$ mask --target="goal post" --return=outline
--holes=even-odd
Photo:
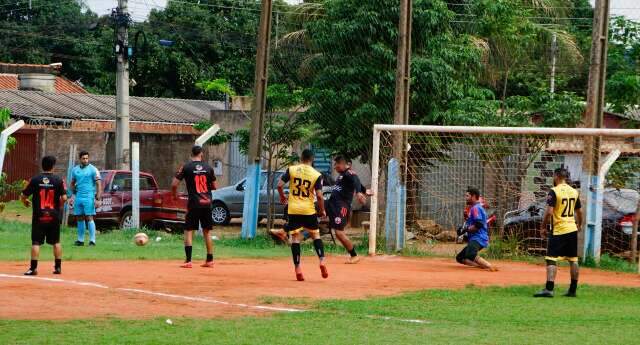
[[[378,251],[395,252],[402,250],[408,234],[429,245],[435,246],[455,241],[455,229],[464,223],[465,198],[464,193],[469,186],[480,189],[489,217],[492,241],[519,254],[532,255],[543,255],[546,249],[546,242],[539,230],[546,198],[553,185],[553,170],[564,166],[571,174],[570,183],[580,190],[585,222],[580,255],[598,258],[601,251],[612,256],[625,257],[631,253],[633,218],[627,218],[637,210],[640,169],[640,130],[567,128],[388,125],[379,124],[374,126],[371,166],[372,170],[372,192],[369,237],[369,255],[375,255]],[[594,157],[594,152],[584,152],[588,140],[601,137],[599,173],[594,176],[582,170],[583,157]],[[405,140],[404,145],[393,145],[399,133]]]

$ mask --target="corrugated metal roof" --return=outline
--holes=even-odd
[[[0,107],[6,107],[12,110],[12,116],[19,118],[23,117],[34,118],[39,116],[43,117],[80,120],[116,120],[115,96],[67,93],[63,94],[34,91],[0,90]],[[191,100],[141,97],[130,97],[130,117],[131,121],[178,123],[192,124],[210,120],[210,110],[224,110],[224,103],[215,101]]]

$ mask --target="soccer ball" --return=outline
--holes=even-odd
[[[144,233],[137,233],[134,237],[134,241],[136,245],[141,246],[143,246],[147,244],[149,240],[148,236]]]

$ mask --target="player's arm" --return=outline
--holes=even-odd
[[[177,190],[180,183],[180,181],[184,179],[184,171],[183,166],[181,166],[176,173],[172,181],[171,187],[171,191],[173,199],[177,201],[178,197]]]
[[[578,231],[580,231],[582,229],[583,223],[584,217],[583,219],[583,214],[582,212],[580,199],[578,198],[576,202],[575,209],[575,215],[576,223],[578,227]]]
[[[320,217],[324,218],[325,216],[326,218],[326,213],[324,203],[324,199],[322,189],[322,177],[318,177],[315,184],[314,188],[316,192],[316,198]]]
[[[216,190],[218,186],[217,185],[217,179],[216,177],[213,169],[211,169],[210,172],[209,181],[211,181],[209,187],[211,191]]]
[[[67,201],[68,197],[67,196],[67,191],[66,184],[63,179],[57,188],[59,188],[58,192],[60,196],[60,200],[63,204]]]
[[[287,198],[284,192],[284,185],[290,180],[289,169],[286,170],[286,171],[281,177],[278,183],[277,188],[281,204],[286,205],[287,203]]]
[[[552,217],[557,200],[555,193],[552,189],[547,198],[547,206],[544,213],[541,226],[541,234],[543,238],[546,236],[548,226],[551,222]]]
[[[352,177],[354,189],[356,192],[356,197],[359,203],[363,205],[366,204],[366,198],[367,198],[366,194],[366,190],[362,185],[357,175],[352,173]]]
[[[467,231],[468,233],[472,233],[476,232],[484,227],[484,222],[485,222],[484,218],[476,207],[472,207],[474,208],[471,208],[468,222]]]
[[[31,202],[28,198],[35,193],[36,188],[34,180],[32,178],[20,195],[20,199],[23,204],[26,208],[31,206]]]

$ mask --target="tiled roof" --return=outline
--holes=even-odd
[[[12,110],[12,117],[28,119],[49,118],[79,120],[116,120],[115,96],[86,94],[62,93],[62,94],[34,91],[0,90],[0,107],[6,107]],[[190,100],[141,97],[130,97],[130,118],[133,121],[193,124],[210,120],[210,110],[224,110],[224,103],[216,101]]]
[[[55,88],[57,93],[89,93],[79,85],[65,78],[60,76],[56,76],[55,84]],[[18,90],[18,75],[5,73],[6,74],[0,74],[0,90]]]

